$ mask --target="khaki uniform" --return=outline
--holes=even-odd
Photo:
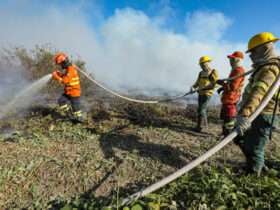
[[[213,70],[209,72],[203,71],[200,72],[198,77],[194,85],[192,86],[195,88],[199,88],[198,95],[199,93],[198,100],[198,109],[197,111],[198,115],[197,128],[196,128],[199,132],[202,128],[202,121],[204,120],[205,122],[206,128],[208,123],[207,120],[207,107],[211,97],[214,93],[216,85],[216,81],[218,80],[218,74],[217,72],[214,68]],[[211,86],[210,87],[204,90],[202,89],[207,87],[209,86]]]
[[[263,167],[264,163],[264,150],[265,146],[269,139],[269,134],[271,126],[271,121],[273,112],[276,102],[276,93],[269,103],[262,112],[252,123],[252,127],[246,132],[244,136],[239,138],[237,141],[247,159],[247,165],[250,170],[257,171]],[[256,109],[260,104],[266,94],[269,90],[271,86],[276,80],[280,74],[280,59],[271,59],[265,63],[260,64],[253,66],[256,70],[249,80],[249,83],[246,88],[243,97],[241,104],[241,108],[239,112],[241,116],[249,117]]]
[[[218,72],[214,69],[210,72],[202,71],[200,72],[198,77],[193,87],[196,88],[202,89],[208,86],[209,85],[213,84],[213,87],[205,90],[201,90],[198,92],[200,96],[201,95],[212,96],[215,90],[215,84],[218,79]]]
[[[247,85],[243,96],[242,105],[240,110],[240,114],[247,117],[251,115],[256,109],[260,104],[263,98],[266,94],[270,87],[277,78],[279,76],[280,66],[280,59],[272,59],[268,62],[254,67],[257,71],[253,74],[249,80],[249,84]],[[262,112],[262,114],[272,114],[275,106],[277,93],[276,93],[272,100],[269,103]]]

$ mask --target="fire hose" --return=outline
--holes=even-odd
[[[273,112],[273,116],[271,122],[270,132],[269,137],[270,141],[272,138],[272,132],[274,124],[275,118],[277,113],[278,105],[280,98],[280,87],[276,96],[276,101],[275,106]]]
[[[236,75],[236,76],[223,79],[219,80],[225,82],[229,82],[238,78],[247,76],[248,75],[256,71],[257,70],[253,69],[251,70],[250,70],[240,75]]]
[[[173,181],[179,177],[185,174],[212,156],[224,147],[234,139],[238,134],[236,130],[235,130],[226,137],[219,143],[205,153],[174,173],[168,176],[146,188],[138,192],[131,195],[122,201],[121,206],[125,205],[130,203],[159,189]],[[272,98],[278,89],[280,85],[280,74],[277,79],[270,88],[268,93],[266,94],[261,103],[256,110],[249,118],[249,122],[253,122],[255,118],[259,115],[269,102]]]
[[[190,91],[181,95],[165,99],[159,100],[144,100],[136,99],[124,96],[106,87],[92,77],[91,76],[91,75],[81,69],[77,66],[75,64],[75,68],[87,78],[92,82],[109,93],[113,95],[128,101],[137,103],[150,104],[156,104],[165,102],[169,102],[180,99],[184,97],[195,93],[199,91],[204,90],[204,89],[205,88],[192,91]],[[239,75],[235,77],[223,79],[220,81],[230,81],[240,77],[245,76],[253,72],[253,70],[252,70],[240,75]]]

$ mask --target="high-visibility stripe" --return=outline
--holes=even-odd
[[[60,106],[61,109],[67,108],[69,106],[67,104],[65,105]]]
[[[74,112],[73,114],[78,117],[81,117],[82,115],[82,111],[76,111],[78,112]]]
[[[79,82],[70,82],[69,84],[70,86],[79,85],[81,83]]]
[[[273,99],[275,99],[275,100],[280,100],[280,94],[277,99],[277,97],[279,89],[275,94],[274,96]],[[279,88],[280,89],[280,88]]]
[[[66,111],[70,110],[70,106],[66,104],[67,105],[63,105],[58,108],[62,111]]]
[[[70,80],[77,81],[80,79],[78,77],[75,77]]]
[[[235,124],[235,122],[233,119],[232,121],[225,123],[224,126],[228,129],[230,129],[234,128]]]
[[[266,83],[262,81],[259,81],[253,84],[253,88],[258,87],[265,89],[263,90],[266,91],[269,89],[269,85]]]

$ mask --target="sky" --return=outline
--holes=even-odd
[[[233,1],[225,0],[130,0],[59,0],[42,1],[38,0],[0,0],[0,47],[20,46],[32,49],[36,45],[49,44],[59,51],[63,51],[69,54],[73,58],[79,57],[86,62],[88,70],[101,82],[113,89],[122,92],[128,92],[136,89],[145,94],[153,95],[155,90],[163,90],[168,93],[185,93],[194,82],[200,69],[198,65],[199,56],[208,55],[213,58],[212,66],[219,71],[220,77],[227,77],[230,67],[226,56],[236,50],[245,51],[249,39],[252,35],[264,31],[270,31],[280,36],[279,22],[280,18],[280,3],[276,0],[272,0],[267,3],[257,0],[237,0]],[[250,68],[250,61],[247,57],[244,63],[246,69]]]
[[[195,11],[221,12],[226,16],[231,19],[232,23],[226,32],[228,32],[225,36],[228,41],[241,41],[246,42],[252,35],[260,32],[261,31],[272,31],[278,35],[280,32],[279,22],[280,18],[280,2],[277,0],[270,0],[268,4],[263,1],[259,0],[183,0],[168,0],[164,1],[152,0],[116,0],[118,1],[102,0],[104,12],[108,17],[114,12],[115,8],[120,8],[131,7],[140,10],[145,11],[148,15],[153,16],[158,13],[154,12],[165,7],[166,10],[172,11],[171,19],[175,21],[170,21],[169,27],[174,27],[174,23],[175,22],[175,31],[182,31],[182,26],[184,23],[185,16]]]

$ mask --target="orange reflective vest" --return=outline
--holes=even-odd
[[[237,104],[240,99],[242,90],[244,83],[244,76],[242,76],[231,81],[223,86],[224,90],[222,97],[222,104]],[[231,72],[229,76],[230,78],[233,77],[244,74],[245,71],[243,67],[238,67],[231,71]]]
[[[61,78],[61,82],[65,85],[64,92],[65,94],[70,96],[73,97],[77,97],[81,96],[81,89],[80,80],[78,72],[74,66],[72,65],[67,67],[65,74],[61,74],[59,75]]]

